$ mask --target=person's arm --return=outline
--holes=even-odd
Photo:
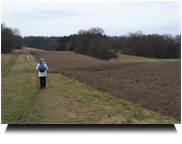
[[[39,63],[38,62],[36,69],[37,71],[39,67]]]
[[[45,65],[45,69],[48,70],[48,67],[46,63]]]

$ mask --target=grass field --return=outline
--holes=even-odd
[[[37,51],[37,50],[38,49],[34,48],[24,47],[28,50],[33,50]],[[44,51],[45,50],[39,49],[38,50],[38,51]]]
[[[117,61],[126,62],[145,62],[158,63],[156,64],[170,62],[174,61],[178,61],[182,60],[178,58],[179,59],[163,59],[153,58],[149,58],[137,56],[128,55],[117,53],[118,57]]]
[[[100,124],[144,124],[176,124],[181,123],[173,118],[171,118],[154,112],[143,108],[138,104],[135,104],[112,96],[94,89],[90,86],[79,82],[79,81],[62,76],[63,75],[49,73],[49,84],[47,80],[47,86],[45,90],[40,90],[40,88],[37,88],[37,73],[35,69],[37,63],[33,56],[30,55],[27,49],[17,50],[10,54],[1,54],[1,115],[1,124],[10,124],[14,123],[25,124]],[[26,60],[26,55],[29,55],[29,61]],[[29,66],[25,65],[29,62]],[[51,86],[49,89],[49,85]]]

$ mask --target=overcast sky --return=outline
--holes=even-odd
[[[68,35],[76,33],[81,29],[87,30],[93,27],[99,27],[104,30],[106,35],[115,36],[119,36],[127,34],[129,32],[135,32],[140,30],[145,34],[166,34],[166,33],[174,35],[181,33],[181,2],[179,1],[174,2],[164,1],[159,2],[155,1],[134,1],[130,2],[118,1],[113,2],[105,1],[96,2],[92,1],[88,2],[78,2],[74,1],[70,2],[56,1],[52,2],[50,1],[30,2],[21,1],[17,2],[13,1],[10,2],[6,1],[1,1],[1,23],[5,23],[9,27],[14,28],[18,28],[23,36],[61,36]]]

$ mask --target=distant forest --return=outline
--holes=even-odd
[[[1,53],[10,53],[15,49],[22,49],[23,45],[23,39],[19,30],[20,29],[14,28],[14,29],[7,27],[4,23],[2,24],[1,25]]]
[[[115,36],[107,36],[102,28],[97,27],[91,28],[88,30],[79,30],[77,34],[72,34],[68,36],[62,36],[58,37],[52,36],[53,37],[41,36],[27,36],[22,38],[20,31],[16,28],[17,29],[12,29],[5,26],[5,24],[1,24],[1,34],[2,38],[1,43],[2,41],[1,52],[6,53],[10,52],[14,49],[21,48],[24,46],[51,51],[74,51],[77,53],[88,55],[94,57],[105,60],[109,60],[111,58],[115,58],[117,57],[116,53],[120,50],[122,54],[124,54],[154,58],[181,58],[181,34],[173,36],[169,34],[165,34],[161,35],[157,34],[152,34],[146,35],[141,32],[143,31],[137,31],[133,33],[128,33],[127,35]]]
[[[75,50],[73,48],[74,42],[76,38],[76,34],[72,34],[74,35],[59,37],[51,36],[53,37],[39,36],[32,36],[24,37],[23,40],[24,46],[27,47],[35,48],[40,49],[51,51],[71,51]]]

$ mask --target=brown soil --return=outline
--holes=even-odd
[[[92,86],[94,88],[107,93],[111,95],[134,103],[139,104],[144,108],[175,118],[181,122],[181,81],[180,62],[172,62],[163,64],[129,68],[112,70],[94,71],[80,71],[70,72],[64,73],[64,75],[78,80],[82,82]]]
[[[30,51],[30,55],[31,54],[35,57],[38,62],[42,58],[44,58],[49,68],[50,69],[54,71],[52,72],[68,72],[73,71],[73,72],[77,70],[80,71],[80,70],[89,71],[99,70],[110,69],[115,69],[129,67],[140,65],[144,65],[145,63],[134,63],[119,62],[111,60],[109,61],[105,61],[94,58],[87,56],[79,54],[77,54],[71,51]]]
[[[128,63],[112,61],[103,61],[92,58],[87,56],[76,54],[72,52],[35,52],[30,54],[33,54],[38,62],[41,57],[44,57],[49,68],[55,70],[65,76],[75,79],[92,86],[94,88],[107,93],[111,95],[134,103],[139,104],[144,108],[154,111],[181,121],[181,63],[180,61],[154,65],[154,64],[142,66],[144,63]]]

